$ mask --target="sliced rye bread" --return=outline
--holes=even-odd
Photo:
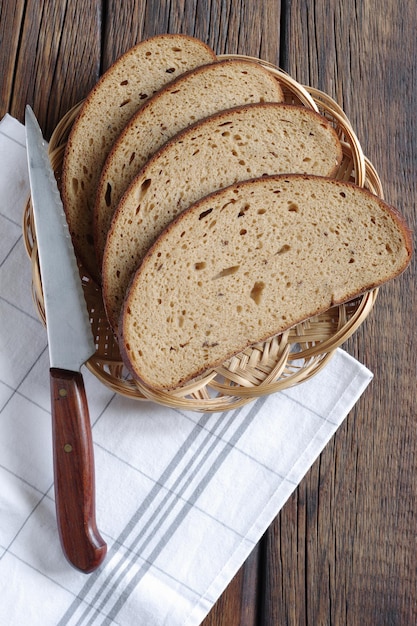
[[[107,235],[114,212],[123,194],[148,159],[172,136],[196,121],[228,108],[254,102],[279,102],[283,100],[283,92],[276,78],[259,63],[247,60],[224,60],[194,69],[182,75],[159,91],[130,119],[113,146],[104,165],[98,186],[94,211],[94,235],[97,260],[101,266]]]
[[[103,298],[110,325],[116,332],[121,307],[129,281],[149,248],[169,222],[198,199],[216,190],[238,181],[265,175],[291,172],[331,175],[337,170],[342,157],[341,145],[335,131],[322,116],[305,107],[287,104],[264,103],[247,105],[222,112],[195,124],[180,133],[167,143],[149,160],[123,196],[114,215],[108,235],[103,259],[102,272]]]
[[[74,246],[78,257],[94,279],[99,280],[98,266],[95,257],[93,234],[93,212],[97,185],[105,159],[113,143],[126,123],[139,107],[159,89],[178,75],[195,67],[215,61],[217,56],[207,45],[197,39],[183,35],[160,35],[141,42],[123,55],[107,70],[87,97],[73,126],[67,144],[63,162],[62,177],[62,194],[64,207]]]
[[[120,344],[124,361],[135,378],[151,388],[170,390],[178,387],[227,360],[231,356],[337,304],[342,303],[395,277],[405,269],[411,257],[411,235],[399,213],[370,192],[351,184],[327,178],[291,175],[263,178],[234,185],[202,199],[178,217],[157,240],[134,277],[126,299],[121,320]]]

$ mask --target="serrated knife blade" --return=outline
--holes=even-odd
[[[107,546],[98,532],[95,517],[94,459],[89,413],[83,379],[80,371],[82,364],[96,352],[77,264],[56,180],[49,160],[48,147],[32,109],[26,106],[25,120],[29,177],[44,301],[50,363],[51,406],[54,456],[54,480],[57,520],[61,544],[65,555],[73,566],[87,573],[95,570],[105,557]]]

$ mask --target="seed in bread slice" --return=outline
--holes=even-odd
[[[134,376],[146,385],[156,389],[173,389],[221,363],[231,356],[337,304],[344,302],[395,277],[405,269],[411,257],[411,236],[399,213],[370,192],[352,184],[319,177],[290,175],[263,178],[234,185],[204,198],[179,216],[157,240],[134,277],[123,308],[120,342],[124,360]]]
[[[305,107],[287,104],[262,103],[247,105],[224,111],[193,125],[170,140],[149,160],[123,196],[115,213],[107,238],[102,269],[103,298],[110,324],[116,330],[121,306],[130,280],[149,247],[169,222],[199,198],[237,181],[265,175],[291,172],[332,175],[339,165],[342,155],[341,145],[334,129],[322,116]]]
[[[99,274],[95,258],[93,235],[93,212],[97,185],[105,159],[114,141],[124,126],[137,109],[160,88],[178,75],[195,67],[215,61],[217,56],[208,46],[199,40],[183,35],[160,35],[141,42],[123,55],[108,69],[87,97],[73,126],[67,144],[63,164],[62,187],[63,202],[70,231],[77,254],[86,269],[97,279]]]
[[[172,136],[196,121],[211,115],[219,111],[240,105],[255,102],[279,102],[283,100],[283,93],[280,84],[272,74],[260,64],[249,60],[224,60],[196,68],[182,75],[155,94],[130,120],[114,144],[105,162],[98,186],[94,212],[94,235],[97,259],[101,266],[106,239],[113,214],[124,192],[148,159]]]

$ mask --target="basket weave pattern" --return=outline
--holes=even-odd
[[[337,347],[347,340],[363,322],[373,307],[377,296],[377,288],[347,303],[332,308],[322,314],[308,320],[265,342],[251,347],[178,390],[165,392],[146,387],[132,379],[122,363],[117,343],[107,321],[100,288],[80,265],[79,269],[90,318],[91,327],[96,344],[96,352],[86,364],[96,377],[114,391],[133,399],[151,400],[167,406],[199,411],[222,411],[238,407],[260,396],[276,392],[305,381],[322,369],[332,356]],[[343,159],[335,178],[356,183],[383,198],[382,187],[377,173],[363,152],[358,140],[346,115],[336,102],[321,91],[301,85],[285,73],[267,62],[239,55],[225,55],[218,58],[241,58],[260,63],[274,75],[284,89],[285,101],[309,107],[325,116],[335,128],[342,143]],[[24,210],[23,229],[25,246],[32,263],[32,292],[36,308],[41,319],[45,323],[43,296],[32,208],[30,198]],[[63,158],[68,135],[80,108],[81,102],[66,114],[55,129],[49,144],[50,159],[59,185]]]

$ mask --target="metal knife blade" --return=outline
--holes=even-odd
[[[51,404],[54,456],[54,479],[57,520],[62,547],[65,555],[72,565],[87,573],[95,570],[105,557],[107,547],[97,529],[95,517],[94,462],[90,421],[83,379],[79,369],[95,351],[95,347],[77,264],[56,180],[48,157],[48,147],[32,109],[27,105],[25,119],[29,175],[45,310],[50,361]]]

